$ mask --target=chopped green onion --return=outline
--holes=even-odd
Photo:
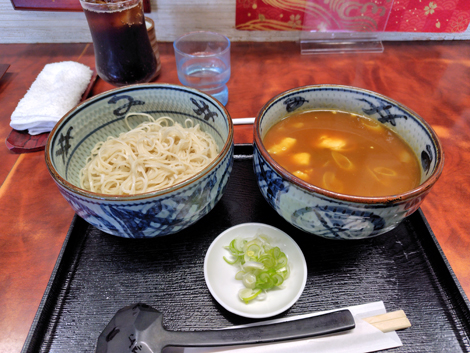
[[[235,275],[235,279],[240,280],[242,280],[244,275],[247,273],[244,271],[240,271]]]
[[[237,263],[237,261],[238,263],[240,259],[237,257],[233,260],[232,261],[227,259],[225,256],[223,258],[228,264],[233,265]]]
[[[279,248],[271,246],[266,235],[258,235],[252,239],[234,238],[226,248],[230,253],[233,259],[227,259],[224,255],[224,259],[228,264],[238,266],[240,269],[235,276],[235,279],[242,281],[244,288],[239,291],[239,298],[246,303],[256,298],[261,300],[265,298],[267,291],[276,287],[279,288],[290,275],[290,270],[287,257]]]
[[[272,277],[274,284],[274,286],[278,286],[282,285],[283,281],[284,283],[284,278],[279,274],[277,273],[272,276]]]
[[[265,269],[265,268],[264,264],[259,262],[253,261],[248,261],[250,262],[246,262],[241,266],[245,271],[256,270],[261,270]]]
[[[252,300],[256,298],[258,295],[262,293],[262,291],[261,289],[256,291],[248,288],[244,288],[239,291],[239,295],[240,299],[247,303]]]
[[[257,281],[256,277],[253,273],[247,272],[249,273],[245,273],[242,279],[242,281],[245,287],[247,288],[254,289]]]
[[[263,264],[265,268],[271,268],[277,265],[277,260],[273,255],[269,254],[264,254],[259,258],[259,262]]]

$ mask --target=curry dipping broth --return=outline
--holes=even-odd
[[[369,118],[345,112],[344,111],[309,111],[289,116],[272,127],[265,136],[263,142],[267,150],[276,162],[295,176],[313,185],[338,193],[359,196],[383,196],[394,195],[409,191],[419,185],[421,177],[419,162],[411,148],[397,134],[380,123]]]

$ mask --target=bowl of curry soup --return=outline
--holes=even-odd
[[[443,148],[436,134],[425,120],[403,105],[378,93],[354,87],[335,85],[312,85],[288,90],[271,99],[260,111],[255,121],[254,132],[254,169],[259,189],[266,200],[285,220],[305,232],[331,239],[360,239],[373,237],[391,231],[406,217],[416,211],[442,173],[444,162]]]

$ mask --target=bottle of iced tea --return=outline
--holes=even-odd
[[[142,0],[80,0],[86,16],[93,40],[97,73],[102,79],[111,84],[117,86],[148,82],[154,77],[157,67],[157,61],[148,36],[143,10]]]

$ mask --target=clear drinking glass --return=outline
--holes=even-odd
[[[189,33],[182,36],[174,42],[174,46],[178,78],[183,85],[201,90],[217,99],[225,106],[228,101],[228,89],[226,85],[231,75],[230,56],[230,40],[225,36],[218,33],[203,31]]]
[[[101,78],[112,85],[119,86],[137,83],[149,82],[156,73],[157,65],[155,53],[152,49],[147,31],[143,9],[142,0],[80,0],[83,9],[91,32],[94,48],[97,73]]]

